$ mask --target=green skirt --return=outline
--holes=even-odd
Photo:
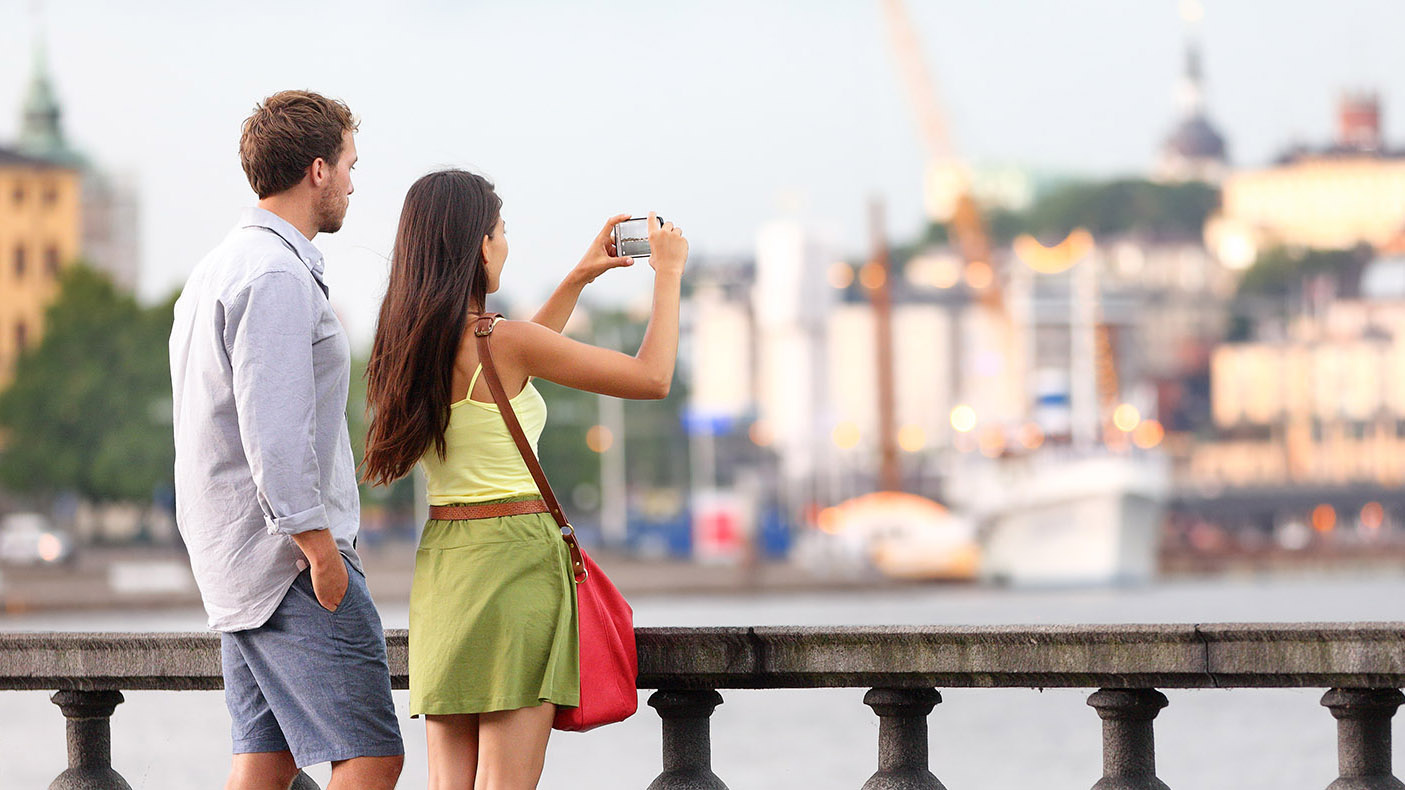
[[[416,554],[409,613],[409,683],[411,716],[476,713],[523,708],[549,702],[562,706],[579,705],[579,659],[577,603],[568,550],[551,515],[545,513],[470,520],[428,520]],[[535,497],[512,497],[498,501],[516,501]]]

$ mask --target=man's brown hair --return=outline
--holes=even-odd
[[[307,167],[319,157],[334,166],[341,151],[343,132],[356,130],[359,122],[343,102],[306,91],[288,90],[268,96],[243,123],[240,145],[241,163],[251,186],[260,199],[281,193],[301,182]]]

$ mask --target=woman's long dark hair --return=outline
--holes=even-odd
[[[482,240],[494,232],[502,203],[488,179],[462,170],[447,170],[426,174],[410,187],[403,206],[395,243],[388,286],[379,314],[373,348],[367,369],[367,410],[371,417],[362,466],[364,480],[381,486],[404,476],[432,446],[441,459],[446,455],[445,431],[449,421],[454,365],[470,309],[483,309],[489,279],[482,258]]]

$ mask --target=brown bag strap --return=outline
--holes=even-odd
[[[474,332],[484,377],[508,429],[551,514],[561,529],[562,536],[570,551],[574,574],[577,582],[585,581],[587,574],[582,555],[574,534],[574,530],[564,514],[545,474],[512,408],[493,361],[489,342],[496,319],[503,317],[497,313],[484,313],[475,321]]]

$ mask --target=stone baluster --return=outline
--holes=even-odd
[[[1153,729],[1153,721],[1160,709],[1169,704],[1165,695],[1155,689],[1101,689],[1088,697],[1087,704],[1095,708],[1103,723],[1103,777],[1093,786],[1093,790],[1169,790],[1168,786],[1156,777]]]
[[[648,701],[662,719],[662,751],[663,771],[649,786],[649,790],[726,790],[726,785],[711,770],[710,717],[717,706],[724,700],[716,690],[664,690],[655,692]]]
[[[1399,689],[1352,689],[1334,688],[1325,693],[1321,701],[1338,721],[1338,744],[1339,778],[1329,785],[1329,790],[1401,790],[1405,785],[1392,774],[1391,719],[1405,698]]]
[[[110,719],[117,705],[124,701],[123,695],[117,690],[91,691],[62,690],[51,695],[51,701],[59,706],[66,719],[66,736],[69,767],[51,783],[50,790],[131,790],[130,785],[111,767]]]
[[[862,701],[880,717],[878,758],[879,768],[863,785],[863,790],[946,790],[929,769],[929,757],[927,716],[941,700],[940,692],[930,688],[901,689],[893,688],[875,688],[868,691]]]

